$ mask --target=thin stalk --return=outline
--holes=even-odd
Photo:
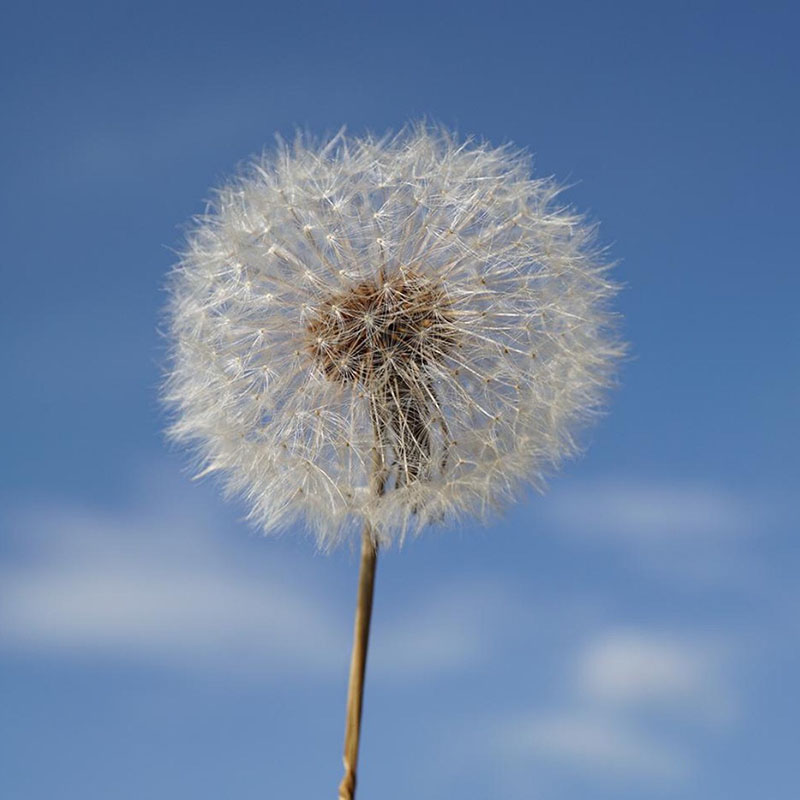
[[[356,781],[366,664],[377,561],[377,543],[369,522],[365,522],[362,534],[361,558],[354,628],[354,635],[349,678],[343,759],[344,775],[339,786],[338,795],[339,800],[353,800],[355,796]],[[386,433],[373,396],[370,400],[370,412],[374,436],[373,461],[370,479],[370,489],[379,498],[384,493],[387,476],[385,453]]]
[[[338,796],[339,800],[353,800],[355,792],[366,663],[377,560],[377,546],[374,541],[369,525],[365,524],[363,532],[357,601],[354,628],[354,639],[350,667],[343,760],[345,772],[339,787]]]

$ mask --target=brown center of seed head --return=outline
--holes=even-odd
[[[440,362],[456,343],[457,334],[451,305],[443,289],[433,280],[409,271],[400,271],[389,276],[381,275],[354,285],[350,289],[328,296],[313,311],[308,325],[309,349],[315,361],[329,379],[344,383],[357,383],[369,389],[397,380],[412,381],[415,373],[436,362]]]

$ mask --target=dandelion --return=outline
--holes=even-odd
[[[219,191],[208,213],[197,220],[171,284],[170,333],[173,347],[166,396],[176,415],[170,434],[195,448],[202,474],[220,472],[229,491],[246,496],[253,520],[268,531],[302,520],[325,549],[347,540],[362,528],[362,561],[347,719],[345,770],[339,796],[346,800],[354,795],[361,702],[377,548],[420,531],[426,524],[485,515],[507,503],[522,484],[542,487],[545,475],[576,449],[574,434],[580,423],[596,411],[621,349],[606,302],[615,292],[590,224],[558,202],[561,187],[550,178],[532,178],[528,157],[510,148],[457,138],[441,128],[417,125],[385,138],[336,136],[318,143],[304,136],[251,163],[240,177]]]

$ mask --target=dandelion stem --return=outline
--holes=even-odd
[[[365,673],[377,558],[377,547],[368,522],[363,529],[359,580],[348,691],[344,751],[343,758],[345,773],[339,786],[338,795],[339,800],[353,800],[355,792]]]

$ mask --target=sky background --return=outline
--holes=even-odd
[[[797,749],[800,696],[797,355],[798,12],[788,3],[241,3],[11,3],[0,27],[0,155],[2,414],[0,524],[0,795],[11,800],[333,797],[338,783],[357,556],[346,549],[324,557],[301,532],[265,539],[243,523],[244,506],[222,501],[213,482],[190,482],[183,455],[164,446],[158,391],[165,350],[158,332],[165,279],[189,219],[239,162],[301,125],[316,133],[383,131],[424,115],[497,144],[510,140],[533,153],[536,173],[569,182],[568,201],[598,219],[626,287],[618,302],[632,349],[605,417],[584,438],[587,454],[554,478],[546,496],[530,495],[490,526],[437,531],[381,556],[367,684],[359,796],[366,799],[567,800],[794,798],[800,796]]]

